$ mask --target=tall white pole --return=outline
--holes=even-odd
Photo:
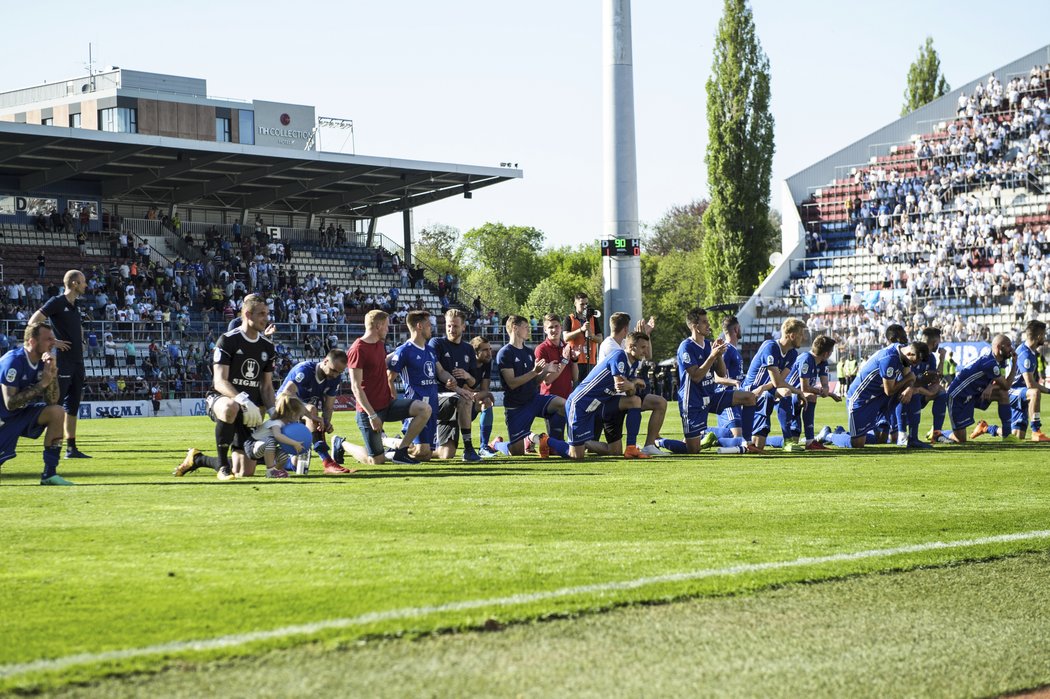
[[[634,113],[633,76],[630,0],[603,0],[603,107],[604,197],[603,238],[609,241],[625,241],[625,246],[617,247],[610,242],[606,246],[611,250],[628,252],[603,256],[604,302],[604,318],[618,311],[628,312],[635,322],[642,317],[641,275],[640,258],[631,254],[635,249],[633,242],[639,238]]]

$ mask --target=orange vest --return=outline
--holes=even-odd
[[[598,355],[598,343],[593,340],[587,342],[583,336],[579,336],[570,340],[568,344],[579,350],[579,355],[577,361],[578,364],[592,365],[596,363],[596,359]],[[583,323],[578,320],[576,313],[570,315],[570,323],[569,332],[575,331],[583,327]],[[594,318],[589,318],[588,322],[590,326],[590,332],[592,336],[597,332],[596,324]]]

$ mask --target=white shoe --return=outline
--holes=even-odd
[[[740,446],[720,447],[716,450],[718,454],[741,454],[746,453],[746,447],[743,445],[738,445]]]
[[[829,437],[832,432],[830,426],[825,425],[815,437],[815,441],[822,443]]]
[[[908,437],[906,433],[899,435],[895,446],[902,447],[908,447]]]
[[[383,434],[381,440],[383,446],[390,450],[395,450],[401,447],[402,437],[390,437]]]
[[[660,457],[671,456],[665,452],[660,449],[654,444],[650,444],[643,447],[640,451],[645,454],[651,457]]]

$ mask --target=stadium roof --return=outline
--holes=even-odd
[[[106,201],[169,204],[303,214],[329,213],[364,218],[376,218],[523,176],[520,169],[475,166],[309,151],[301,151],[227,143],[214,143],[166,137],[7,122],[0,122],[0,190],[13,195],[92,195]]]

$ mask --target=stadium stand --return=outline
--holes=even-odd
[[[805,255],[794,261],[790,276],[774,294],[768,288],[751,300],[755,315],[747,338],[753,343],[774,335],[782,320],[791,314],[806,318],[812,333],[827,332],[860,356],[879,343],[887,323],[902,323],[912,335],[928,325],[940,326],[947,341],[988,340],[993,333],[1004,332],[1016,338],[1023,323],[1050,308],[1050,64],[1033,66],[1025,76],[1015,76],[1004,86],[994,73],[957,98],[955,113],[943,113],[931,130],[911,137],[826,185],[815,187],[798,209],[805,232]]]

